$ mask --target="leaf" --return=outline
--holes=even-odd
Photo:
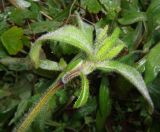
[[[119,13],[121,9],[121,1],[119,0],[98,0],[100,4],[103,8],[103,12],[108,15],[107,16],[107,17],[112,20],[114,20],[114,18],[118,15],[118,11]]]
[[[5,49],[4,48],[4,47],[0,41],[0,58],[4,58],[5,57],[8,55]]]
[[[156,109],[160,109],[160,103],[159,99],[160,95],[160,86],[159,88],[160,80],[160,75],[159,75],[155,78],[156,79],[151,82],[153,83],[150,83],[147,85],[148,87],[153,101]]]
[[[25,0],[16,0],[16,3],[18,7],[23,8],[21,9],[27,8],[31,6],[31,3]]]
[[[147,12],[148,22],[149,33],[152,33],[153,30],[155,30],[156,26],[160,25],[156,22],[159,20],[160,16],[159,11],[160,13],[160,1],[159,0],[155,0],[153,1],[152,1],[148,8],[146,14]]]
[[[88,100],[89,92],[89,82],[87,78],[84,74],[81,74],[81,77],[80,75],[82,83],[81,86],[82,84],[81,89],[82,89],[80,94],[73,107],[76,108],[78,108],[86,104],[87,100]]]
[[[30,54],[31,59],[35,65],[37,67],[38,67],[40,50],[42,45],[42,41],[47,40],[53,40],[63,42],[65,42],[65,44],[68,44],[78,48],[82,50],[83,52],[84,50],[86,54],[90,55],[92,52],[92,48],[89,43],[86,37],[83,33],[82,31],[77,28],[73,26],[65,26],[53,32],[48,33],[40,37],[34,44],[31,49]]]
[[[101,46],[97,52],[97,56],[96,54],[97,58],[99,58],[103,57],[110,49],[111,51],[111,49],[114,45],[118,38],[120,33],[120,29],[118,28],[116,28],[113,32],[111,36],[110,37],[106,37],[104,41],[103,41],[101,45],[100,43]]]
[[[145,66],[145,70],[146,68],[145,73],[145,80],[147,84],[153,81],[157,76],[160,71],[160,51],[159,53],[160,49],[160,43],[159,43],[154,47],[152,48],[147,57],[147,60]]]
[[[61,68],[58,64],[58,63],[53,61],[47,60],[40,60],[40,63],[39,68],[46,70],[55,71],[60,71],[61,69]]]
[[[97,105],[96,97],[91,97],[93,98],[88,98],[88,100],[87,105],[84,106],[79,109],[78,108],[75,114],[78,116],[83,118],[90,115],[94,112],[96,111]]]
[[[31,11],[27,9],[22,9],[24,10],[17,8],[13,10],[12,10],[11,14],[9,16],[10,19],[9,20],[17,25],[21,25],[21,27],[24,23],[26,19],[33,19],[34,17],[33,11],[32,13]]]
[[[14,26],[14,27],[11,28],[2,34],[1,38],[3,46],[4,46],[10,55],[14,55],[18,53],[23,47],[22,41],[21,40],[23,33],[23,32],[22,28],[19,28]]]
[[[91,44],[92,46],[93,42],[93,26],[90,25],[82,21],[82,20],[79,14],[76,12],[77,19],[78,23],[78,25],[81,30],[87,37],[86,37],[88,40],[89,44]]]
[[[109,90],[107,82],[107,80],[103,78],[101,81],[99,92],[99,109],[102,116],[104,115],[108,115],[108,113],[110,109],[111,102],[110,101],[109,94]]]
[[[99,91],[99,108],[97,112],[96,119],[96,126],[98,131],[102,131],[102,130],[104,127],[105,121],[111,110],[111,101],[109,95],[109,90],[107,82],[107,80],[103,78],[101,81],[101,83]]]
[[[82,58],[78,58],[78,57],[74,59],[67,65],[66,69],[65,67],[65,72],[69,72],[73,71],[83,64],[84,60]]]
[[[123,25],[127,25],[142,21],[146,21],[147,19],[146,14],[143,12],[135,12],[131,11],[133,12],[129,12],[124,15],[125,16],[119,19],[118,20],[119,23]]]
[[[11,120],[9,124],[11,125],[13,123],[19,119],[24,113],[26,109],[28,104],[28,100],[22,100],[18,105],[18,106],[13,118]]]
[[[102,29],[100,29],[100,33],[98,35],[97,33],[97,38],[96,38],[98,43],[100,43],[104,38],[107,34],[108,29],[108,25],[107,25]]]
[[[110,60],[117,56],[122,50],[125,46],[125,44],[121,41],[119,39],[119,45],[118,45],[114,47],[103,56],[101,56],[100,60]],[[118,42],[117,41],[117,43],[118,43]]]
[[[142,22],[139,22],[137,25],[136,29],[134,30],[130,30],[130,28],[126,28],[129,30],[127,31],[128,30],[124,31],[127,32],[121,36],[123,36],[122,41],[126,43],[124,44],[127,44],[127,48],[131,51],[133,51],[139,42],[140,40],[143,36],[142,37],[143,33],[143,26]]]
[[[53,52],[55,56],[56,54],[56,57],[60,58],[61,57],[69,55],[71,55],[79,53],[80,50],[76,48],[71,45],[67,45],[67,44],[60,42],[51,42],[50,44],[50,48],[52,52],[52,54]]]
[[[138,71],[134,68],[128,65],[120,63],[116,61],[108,61],[101,63],[97,65],[97,68],[105,71],[114,71],[122,75],[123,76],[132,83],[143,96],[149,104],[150,108],[149,107],[149,112],[152,113],[154,108],[153,103],[150,96],[148,92],[148,90],[142,77]]]
[[[27,29],[25,31],[27,34],[31,34],[36,33],[34,34],[39,33],[41,33],[55,30],[56,29],[62,24],[61,22],[51,21],[42,21],[40,22],[35,22],[30,25],[30,29],[29,30],[27,26]]]
[[[67,65],[67,63],[62,57],[59,62],[59,67],[60,65],[61,69],[64,69]]]
[[[97,0],[86,0],[85,3],[85,4],[87,8],[90,13],[98,13],[101,9],[101,7]]]
[[[1,18],[0,18],[0,36],[4,32],[9,28],[9,24],[6,21],[8,20],[3,20],[4,18],[1,16]],[[1,20],[2,17],[2,20]],[[1,15],[1,14],[0,14]]]

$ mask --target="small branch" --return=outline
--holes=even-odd
[[[44,15],[47,19],[52,20],[54,19],[45,13],[46,12],[40,11],[41,14]]]

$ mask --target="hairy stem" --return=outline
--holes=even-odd
[[[50,87],[45,94],[41,97],[39,101],[33,108],[29,113],[27,116],[16,131],[19,132],[25,132],[31,124],[36,117],[40,112],[43,106],[47,103],[50,98],[51,97],[55,94],[57,90],[61,88],[63,85],[63,83],[59,80],[57,81],[50,86]]]

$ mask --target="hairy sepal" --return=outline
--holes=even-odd
[[[80,94],[73,107],[76,108],[78,108],[86,104],[87,101],[89,96],[89,82],[86,76],[87,75],[85,75],[81,73],[80,75],[82,83],[81,86],[81,90]]]
[[[125,47],[127,46],[121,41],[121,43],[111,49],[110,51],[106,52],[106,54],[105,54],[98,59],[102,61],[106,60],[110,60],[117,56],[124,48]]]
[[[116,61],[107,61],[97,64],[97,69],[100,69],[106,71],[114,71],[122,75],[123,76],[132,83],[143,96],[148,103],[150,107],[149,108],[149,112],[152,113],[154,109],[154,106],[150,96],[148,90],[142,77],[138,71],[134,68],[125,64],[120,63]]]
[[[96,42],[97,40],[96,44],[97,48],[99,44],[100,44],[103,39],[104,41],[104,37],[107,37],[108,25],[107,25],[102,29],[100,29],[100,32],[101,33],[97,34]]]
[[[31,59],[35,66],[35,68],[37,68],[39,67],[40,55],[40,51],[42,44],[43,41],[48,40],[52,40],[56,41],[63,42],[66,44],[71,45],[78,48],[83,51],[88,55],[90,56],[92,53],[92,48],[90,44],[88,43],[90,43],[86,37],[86,35],[79,29],[73,26],[69,25],[67,26],[65,26],[53,32],[50,32],[44,35],[43,35],[39,38],[37,40],[32,46],[29,54]]]
[[[116,28],[110,37],[106,37],[102,43],[100,44],[101,46],[98,50],[96,55],[98,59],[99,58],[100,58],[106,54],[106,52],[107,52],[112,49],[115,45],[120,33],[120,29],[118,28]]]

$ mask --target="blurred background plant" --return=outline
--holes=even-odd
[[[160,87],[159,89],[160,79],[159,73],[160,69],[160,46],[159,42],[160,30],[160,0],[155,0],[151,1],[147,0],[64,0],[8,0],[10,1],[0,0],[0,34],[1,38],[0,43],[0,104],[0,131],[10,131],[17,125],[24,115],[34,103],[38,101],[41,95],[48,87],[58,75],[58,70],[57,72],[39,69],[35,70],[33,66],[22,60],[16,61],[8,59],[4,61],[5,57],[10,57],[23,58],[27,56],[31,46],[31,42],[33,42],[40,36],[50,31],[53,31],[64,25],[69,24],[76,25],[74,11],[77,10],[85,22],[93,25],[95,29],[101,29],[107,24],[109,28],[108,31],[109,35],[115,27],[119,27],[122,31],[120,35],[121,40],[127,45],[128,49],[125,50],[116,58],[121,62],[125,63],[136,68],[143,75],[149,91],[155,106],[155,110],[153,115],[148,114],[144,100],[140,94],[133,87],[128,81],[118,74],[112,73],[108,74],[96,72],[89,76],[90,84],[90,93],[89,100],[86,105],[78,109],[72,109],[73,101],[78,96],[80,84],[80,80],[76,79],[65,86],[66,88],[59,91],[52,98],[39,116],[37,117],[29,131],[92,131],[96,131],[96,124],[100,123],[96,117],[97,114],[101,105],[99,101],[101,98],[102,90],[109,90],[109,97],[111,101],[112,108],[109,113],[108,118],[104,119],[103,118],[105,127],[104,130],[111,131],[147,131],[156,132],[160,130],[159,126],[160,120]],[[60,65],[64,66],[63,59],[68,62],[79,52],[76,48],[57,42],[48,42],[48,44],[43,46],[43,51],[41,51],[41,57],[56,61],[60,61]],[[103,89],[99,87],[101,83],[101,78],[105,79],[107,89]]]

